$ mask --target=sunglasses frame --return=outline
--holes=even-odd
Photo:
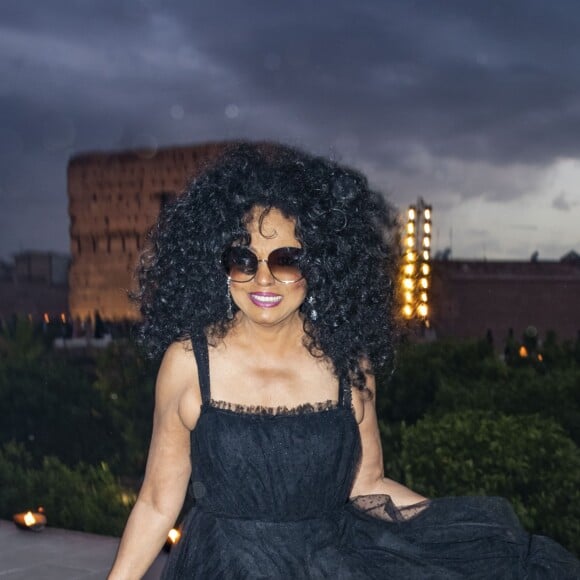
[[[255,253],[246,246],[233,246],[228,248],[223,252],[221,262],[225,270],[229,280],[234,283],[244,283],[251,282],[257,274],[259,265],[262,262],[266,263],[271,276],[279,283],[287,285],[296,283],[304,279],[304,275],[299,267],[301,276],[295,280],[287,281],[281,280],[275,276],[270,266],[269,260],[272,254],[281,250],[296,250],[298,261],[303,257],[304,253],[303,249],[291,246],[285,246],[277,248],[271,251],[266,259],[259,259]],[[251,277],[247,280],[242,281],[231,278],[228,272],[227,262],[229,253],[238,248],[246,250],[256,258],[256,266],[255,271]]]

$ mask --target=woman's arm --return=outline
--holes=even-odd
[[[122,537],[116,558],[109,576],[108,580],[129,580],[142,578],[163,546],[169,531],[174,524],[184,500],[191,471],[190,450],[190,431],[196,424],[201,404],[195,359],[191,351],[185,351],[184,343],[174,342],[166,351],[157,377],[153,429],[144,481]]]
[[[367,386],[373,395],[372,399],[365,398],[363,393],[357,389],[353,389],[353,405],[358,422],[362,446],[362,454],[361,463],[351,491],[351,498],[362,495],[379,494],[385,494],[390,496],[395,506],[400,507],[410,505],[426,499],[408,488],[384,476],[384,469],[382,448],[375,404],[376,400],[376,387],[374,375],[367,371]]]

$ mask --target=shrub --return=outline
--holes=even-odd
[[[377,413],[384,421],[391,422],[403,421],[408,424],[413,424],[431,408],[444,377],[454,377],[461,381],[469,382],[475,376],[493,377],[504,372],[504,366],[494,356],[489,343],[482,341],[439,341],[434,343],[404,345],[398,354],[394,371],[377,375]]]
[[[116,473],[133,477],[140,477],[144,473],[149,442],[151,436],[154,401],[154,391],[156,364],[146,359],[132,341],[120,339],[112,343],[98,355],[95,368],[96,376],[94,387],[103,398],[115,432],[121,439],[118,449],[119,453],[112,466]]]
[[[35,468],[32,456],[20,445],[12,442],[0,448],[0,517],[11,518],[13,514],[35,508],[40,505],[44,507],[50,525],[64,528],[109,535],[120,535],[122,531],[135,498],[133,494],[120,487],[106,465],[90,466],[82,463],[73,468],[68,467],[55,457],[46,457],[40,467]]]
[[[571,368],[554,370],[543,375],[531,368],[512,369],[505,367],[495,375],[482,375],[474,377],[469,382],[453,377],[444,377],[435,396],[431,414],[441,415],[451,411],[468,410],[489,410],[511,415],[539,414],[544,417],[553,419],[565,429],[577,445],[580,445],[580,369]]]
[[[113,462],[122,446],[122,439],[114,425],[104,398],[92,385],[86,370],[72,366],[65,360],[55,357],[39,360],[33,365],[9,360],[0,365],[0,408],[4,410],[0,424],[0,441],[14,440],[24,444],[38,464],[46,454],[57,456],[66,464],[72,466],[82,461],[86,463],[97,464],[102,461]]]
[[[489,377],[490,381],[506,372],[506,367],[495,358],[489,342],[485,341],[439,341],[434,343],[414,344],[404,344],[397,355],[395,370],[377,375],[377,398],[376,405],[382,443],[385,472],[393,479],[400,480],[404,477],[401,456],[401,429],[406,425],[413,425],[432,408],[438,396],[439,391],[449,376],[458,377],[459,384],[466,384],[475,376]]]
[[[580,450],[555,421],[534,415],[514,417],[482,411],[465,411],[444,415],[440,417],[430,416],[402,431],[403,450],[402,457],[406,484],[428,496],[467,495],[499,495],[509,499],[525,527],[533,531],[552,537],[576,553],[580,553]]]

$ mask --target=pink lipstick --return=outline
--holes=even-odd
[[[272,308],[277,306],[281,301],[283,297],[277,294],[266,292],[255,292],[248,295],[253,304],[259,307],[264,308]]]

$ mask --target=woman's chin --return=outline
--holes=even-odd
[[[299,310],[294,310],[290,311],[280,308],[280,306],[272,307],[263,307],[256,306],[246,311],[242,311],[242,316],[252,323],[269,327],[281,325],[285,325],[293,321],[294,319],[301,320]]]

